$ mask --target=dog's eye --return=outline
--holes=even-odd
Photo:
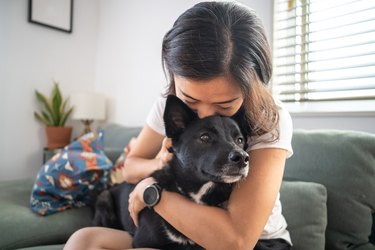
[[[210,137],[206,132],[205,134],[203,134],[200,136],[200,140],[204,142],[209,142],[211,138]]]
[[[237,140],[238,145],[239,144],[243,144],[244,143],[244,139],[242,137],[238,137]]]

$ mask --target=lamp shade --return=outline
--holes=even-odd
[[[106,117],[106,100],[105,96],[100,94],[94,93],[76,93],[71,95],[71,99],[70,100],[71,104],[74,108],[72,115],[72,119],[79,120],[104,120]]]

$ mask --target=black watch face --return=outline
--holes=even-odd
[[[143,197],[144,201],[147,206],[154,206],[157,202],[159,198],[159,193],[156,187],[152,185],[148,187],[147,187],[144,192]]]

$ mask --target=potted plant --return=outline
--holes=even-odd
[[[36,90],[35,92],[37,99],[40,103],[42,108],[41,112],[34,112],[35,118],[46,125],[46,129],[48,144],[48,149],[53,149],[63,147],[70,143],[70,140],[72,131],[72,127],[65,127],[65,123],[71,114],[74,108],[68,108],[68,98],[64,100],[62,96],[57,82],[54,82],[54,86],[52,90],[51,96],[52,97],[48,98],[43,94]]]

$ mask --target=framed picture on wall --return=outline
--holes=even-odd
[[[29,22],[69,33],[72,33],[73,19],[73,0],[29,0],[29,13],[28,18]]]

